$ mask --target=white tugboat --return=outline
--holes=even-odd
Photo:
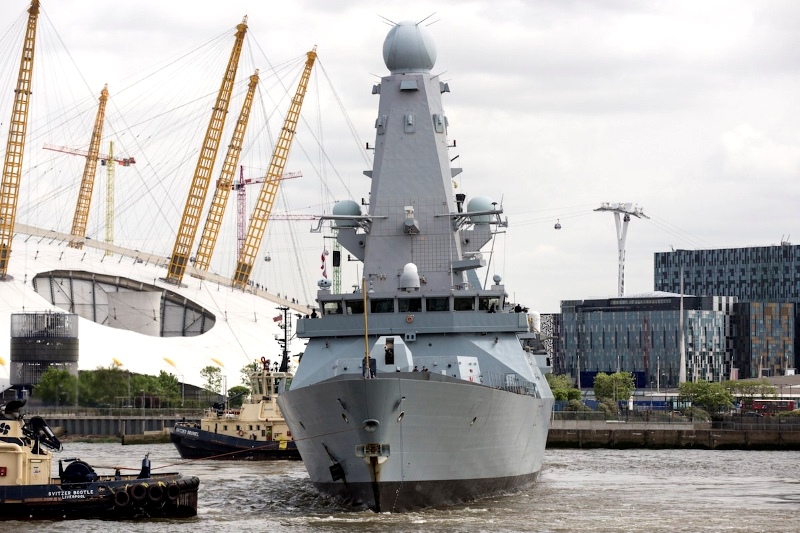
[[[395,512],[472,500],[527,486],[535,481],[542,466],[553,396],[533,356],[524,350],[518,336],[528,331],[527,315],[510,303],[499,275],[491,287],[482,288],[475,270],[485,265],[480,253],[502,221],[502,207],[483,197],[467,199],[453,190],[452,179],[461,169],[451,168],[442,96],[450,87],[431,72],[437,52],[427,30],[414,22],[403,22],[392,27],[383,45],[384,60],[390,72],[371,92],[380,95],[376,131],[374,168],[366,173],[372,180],[367,214],[354,201],[339,202],[330,216],[338,230],[338,242],[363,264],[364,282],[361,292],[332,295],[328,281],[321,281],[317,297],[322,316],[298,321],[297,334],[309,340],[290,389],[277,400],[313,483],[322,493],[353,507]]]
[[[300,455],[277,404],[277,396],[286,389],[292,378],[289,366],[289,355],[288,346],[291,335],[291,317],[288,307],[282,306],[280,310],[283,316],[282,325],[284,336],[277,339],[281,347],[281,359],[273,363],[262,356],[260,368],[250,373],[250,387],[249,396],[238,409],[229,409],[223,404],[217,404],[206,410],[200,423],[178,422],[170,432],[170,438],[183,459],[262,460],[301,459]]]

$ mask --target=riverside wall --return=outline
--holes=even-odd
[[[642,422],[553,420],[547,442],[548,448],[610,448],[623,449],[638,448],[661,449],[689,448],[698,449],[777,450],[800,450],[800,423],[784,423],[778,419],[752,423],[729,422],[701,423],[673,423],[667,424]]]
[[[60,429],[63,434],[71,436],[110,436],[121,437],[127,435],[142,435],[146,433],[162,431],[174,427],[175,423],[183,421],[199,423],[200,417],[166,416],[155,417],[137,416],[69,416],[49,415],[44,418],[49,426],[55,430]]]

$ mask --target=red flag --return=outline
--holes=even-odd
[[[326,255],[328,254],[327,250],[324,250],[321,255],[321,260],[322,264],[321,266],[322,274],[323,278],[327,279],[326,260]]]
[[[282,315],[280,314],[272,318],[274,322],[278,322],[282,321]]]

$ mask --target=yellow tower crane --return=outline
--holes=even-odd
[[[248,90],[226,156],[223,166],[210,207],[195,259],[195,268],[203,270],[208,270],[224,214],[232,184],[233,178],[240,153],[251,110],[255,90],[259,80],[257,69],[250,79]]]
[[[307,55],[307,59],[296,92],[284,121],[278,142],[273,152],[270,164],[248,227],[248,231],[238,259],[236,268],[232,281],[233,286],[243,288],[247,285],[260,247],[277,193],[297,126],[300,111],[304,99],[311,73],[316,57],[316,46]]]
[[[40,5],[39,0],[32,0],[28,18],[10,123],[2,179],[0,186],[0,279],[6,279],[11,252],[24,151],[25,146],[35,47],[36,32]]]
[[[191,249],[197,230],[210,181],[211,174],[216,158],[226,116],[229,105],[244,38],[247,30],[247,17],[245,16],[241,24],[237,25],[235,42],[211,117],[200,154],[179,228],[165,281],[179,285],[188,266]]]
[[[99,99],[99,104],[85,165],[72,224],[71,235],[81,238],[68,243],[70,247],[82,250],[91,203],[103,126],[106,106],[109,94],[106,84]]]

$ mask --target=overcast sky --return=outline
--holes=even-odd
[[[653,290],[653,253],[676,248],[704,248],[778,244],[783,239],[799,240],[800,111],[798,102],[800,2],[792,0],[589,1],[585,0],[395,2],[353,1],[139,1],[42,0],[44,12],[80,69],[88,87],[111,86],[166,55],[189,49],[233,28],[247,14],[250,33],[275,61],[300,56],[314,45],[362,141],[373,143],[377,99],[369,93],[378,76],[387,74],[380,49],[389,27],[379,16],[395,21],[427,19],[439,52],[434,71],[449,83],[452,92],[443,96],[450,137],[458,142],[459,186],[468,196],[485,195],[502,202],[510,226],[495,244],[490,274],[501,274],[513,299],[539,312],[558,312],[560,300],[614,296],[617,282],[617,245],[613,215],[593,212],[603,202],[632,202],[652,218],[631,221],[627,238],[626,291],[629,295]],[[358,154],[331,152],[332,163],[346,170],[353,197],[367,196],[369,189]],[[2,28],[7,28],[26,10],[26,0],[5,0],[0,5]],[[4,125],[10,110],[0,109]]]

